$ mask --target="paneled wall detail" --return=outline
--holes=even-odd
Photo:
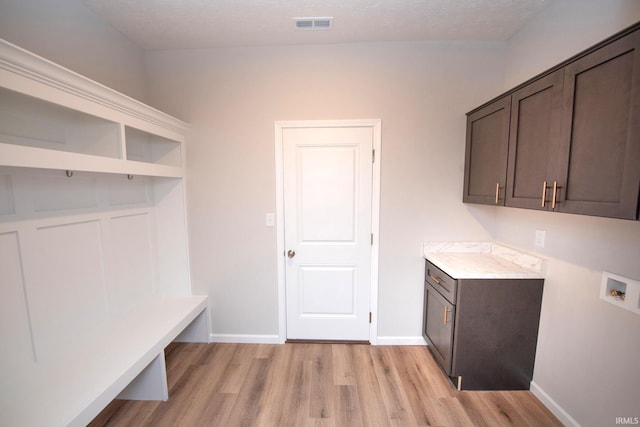
[[[30,309],[37,360],[43,360],[53,355],[57,349],[63,349],[78,335],[83,335],[105,320],[108,315],[105,299],[105,284],[103,279],[104,255],[101,234],[100,219],[78,222],[62,223],[52,226],[38,227],[34,230],[27,229],[23,234],[35,234],[24,247],[25,258],[29,258],[30,262],[25,268],[27,299]]]
[[[0,369],[0,380],[13,370],[22,368],[34,362],[44,362],[55,359],[80,337],[93,333],[108,321],[119,316],[160,291],[157,284],[158,268],[156,213],[154,202],[154,185],[157,178],[93,173],[75,173],[68,178],[64,171],[10,168],[0,168],[0,269],[3,279],[0,288],[0,340],[3,344],[0,353],[3,363]],[[163,188],[172,188],[171,181],[180,190],[180,180],[170,179],[163,181]]]
[[[112,274],[110,278],[108,299],[112,308],[125,311],[131,306],[135,306],[147,295],[154,293],[154,269],[155,259],[152,249],[152,219],[147,211],[123,216],[114,217],[110,218],[111,258],[112,263],[110,270]]]
[[[18,231],[7,232],[1,231],[0,236],[0,271],[2,271],[2,284],[0,288],[0,300],[2,304],[2,310],[0,310],[0,339],[3,343],[0,347],[0,383],[6,378],[8,373],[14,372],[25,361],[33,361],[34,357],[31,339],[31,330],[25,293],[23,271]]]

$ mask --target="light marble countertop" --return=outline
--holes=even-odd
[[[455,279],[514,278],[544,278],[544,260],[538,256],[491,242],[424,242],[423,247],[424,257]]]

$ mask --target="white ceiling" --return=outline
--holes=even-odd
[[[165,49],[260,45],[422,40],[466,40],[499,41],[506,40],[517,31],[533,16],[554,0],[82,0],[87,6],[143,49]],[[295,29],[293,17],[334,17],[333,28],[329,30],[304,31]]]

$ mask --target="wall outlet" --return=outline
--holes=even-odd
[[[536,230],[535,233],[535,246],[537,247],[544,248],[545,244],[546,232],[545,230]]]

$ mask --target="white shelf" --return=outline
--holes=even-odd
[[[0,166],[39,168],[180,178],[184,176],[184,140],[188,125],[181,121],[47,60],[0,39]]]
[[[112,158],[54,150],[0,143],[0,166],[78,171],[104,173],[125,174],[174,178],[184,178],[184,172],[181,167],[154,164],[150,163]]]
[[[117,158],[121,157],[119,124],[93,116],[80,111],[74,110],[48,102],[7,89],[0,88],[0,142],[24,146],[95,155],[104,157]]]
[[[181,147],[181,143],[127,126],[125,126],[126,159],[130,160],[137,161],[159,165],[164,165],[178,167],[182,165]]]

